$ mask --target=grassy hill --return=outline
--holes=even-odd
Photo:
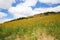
[[[60,12],[55,12],[57,13],[51,12],[46,12],[48,13],[43,13],[39,14],[29,17],[25,18],[21,18],[14,20],[12,20],[12,21],[1,24],[0,25],[0,40],[60,40],[60,30],[59,32],[60,28]]]

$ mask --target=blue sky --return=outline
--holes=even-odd
[[[0,23],[3,23],[7,21],[13,20],[21,17],[25,17],[34,15],[39,13],[48,12],[54,11],[55,12],[60,12],[60,0],[52,0],[54,1],[50,0],[4,0],[6,1],[2,0],[0,2]],[[6,16],[2,14],[7,14],[7,16]],[[8,2],[7,3],[7,1],[8,1]],[[4,7],[4,5],[5,5],[5,6]],[[9,6],[8,7],[8,5],[9,5]],[[5,19],[5,20],[4,21],[4,19]],[[1,22],[1,21],[2,21],[3,22]]]
[[[41,7],[45,8],[50,7],[55,7],[60,5],[60,3],[56,4],[49,5],[41,2],[37,1],[36,5],[31,7],[34,9],[35,8],[40,8]],[[13,5],[11,6],[16,7],[16,5],[21,4],[19,3],[24,3],[24,1],[22,0],[16,0],[16,2],[11,4]]]

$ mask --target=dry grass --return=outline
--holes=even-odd
[[[0,39],[2,40],[53,40],[57,39],[60,40],[60,33],[59,35],[60,31],[59,32],[60,28],[60,14],[55,14],[57,15],[51,15],[45,16],[39,17],[41,16],[34,17],[29,19],[28,17],[28,19],[18,20],[13,21],[5,23],[0,25]],[[6,35],[7,35],[7,36],[6,37]],[[5,38],[6,38],[7,39],[5,39]]]

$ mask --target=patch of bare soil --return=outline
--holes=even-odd
[[[31,40],[32,39],[32,40],[54,40],[54,37],[51,36],[51,35],[48,35],[48,36],[46,34],[43,33],[42,35],[39,35],[36,38],[33,38],[33,36],[32,37],[28,37],[26,36],[24,38],[21,38],[18,35],[15,40]],[[28,38],[31,38],[31,39]],[[33,38],[33,39],[32,38]]]
[[[54,40],[54,37],[50,35],[46,35],[48,34],[44,31],[38,31],[40,30],[34,32],[37,32],[35,33],[33,32],[32,34],[28,36],[27,34],[22,37],[18,37],[20,36],[18,35],[15,40]]]

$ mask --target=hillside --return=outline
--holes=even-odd
[[[0,39],[3,40],[9,40],[7,39],[11,40],[9,39],[13,40],[19,40],[17,39],[22,40],[60,40],[60,30],[59,32],[60,28],[60,12],[55,12],[57,13],[51,12],[46,12],[48,13],[43,13],[32,16],[25,18],[21,18],[14,20],[1,24],[0,25]],[[14,38],[15,39],[13,39],[13,38]]]

